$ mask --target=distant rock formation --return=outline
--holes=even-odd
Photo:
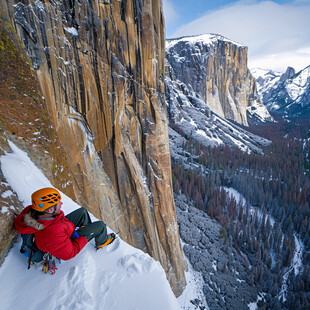
[[[285,73],[282,74],[279,81],[282,82],[292,77],[295,73],[295,69],[291,67],[288,67]]]
[[[85,205],[94,215],[104,220],[114,231],[119,231],[122,238],[131,244],[147,252],[162,263],[175,294],[179,295],[185,286],[184,263],[180,244],[172,189],[171,166],[168,133],[168,125],[164,93],[164,68],[165,50],[164,23],[161,0],[146,0],[110,1],[106,0],[78,1],[25,1],[16,3],[12,0],[1,0],[0,5],[8,14],[37,74],[50,118],[67,157],[76,199],[81,205]]]
[[[199,36],[187,37],[167,40],[166,49],[166,58],[171,68],[171,79],[178,79],[200,95],[201,99],[207,104],[209,108],[220,116],[224,117],[244,125],[248,125],[247,116],[247,108],[261,103],[257,96],[256,83],[247,66],[247,47],[241,45],[218,35],[208,34]]]
[[[285,73],[281,73],[270,70],[255,69],[252,71],[259,84],[258,91],[263,103],[268,109],[272,113],[291,119],[296,118],[302,118],[306,120],[310,117],[310,66],[308,66],[296,73],[292,67],[288,67]]]

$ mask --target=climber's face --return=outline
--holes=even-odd
[[[52,216],[60,214],[60,210],[63,203],[60,200],[55,206],[51,207],[44,212],[52,215],[54,215]]]
[[[63,203],[60,201],[57,203],[56,209],[54,213],[55,214],[57,215],[60,214],[60,210]]]

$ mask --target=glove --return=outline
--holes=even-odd
[[[72,237],[73,240],[75,240],[75,239],[80,237],[80,236],[77,231],[74,231],[71,237]]]

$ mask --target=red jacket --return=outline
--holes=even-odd
[[[77,255],[88,242],[86,238],[82,236],[78,237],[72,242],[70,238],[75,229],[75,225],[67,219],[64,215],[63,211],[60,211],[60,214],[53,218],[49,220],[35,220],[39,223],[44,224],[44,229],[40,230],[26,225],[23,221],[24,214],[28,213],[31,207],[30,205],[23,210],[21,214],[17,216],[14,222],[16,229],[19,233],[26,234],[35,234],[35,241],[37,246],[41,251],[48,252],[57,258],[64,260],[68,260],[72,258]]]

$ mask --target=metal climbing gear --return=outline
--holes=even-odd
[[[45,253],[44,257],[44,261],[43,265],[42,270],[44,273],[48,273],[48,271],[51,275],[55,274],[56,270],[57,270],[56,263],[56,258],[52,255],[49,253]]]

